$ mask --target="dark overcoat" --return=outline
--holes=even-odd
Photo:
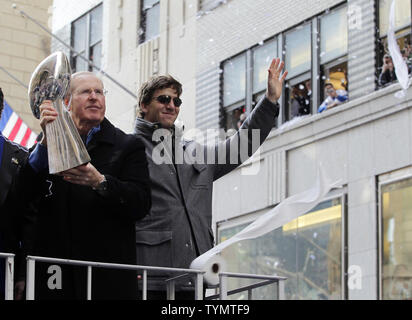
[[[20,195],[17,188],[19,172],[22,166],[24,166],[28,156],[28,150],[12,142],[0,134],[0,139],[3,139],[3,150],[0,168],[0,252],[7,253],[12,253],[16,255],[14,263],[15,269],[14,279],[17,281],[24,278],[25,264],[24,255],[21,251],[22,232],[22,228],[24,216],[24,206],[20,200]],[[4,296],[4,260],[0,259],[0,301]]]
[[[149,177],[144,146],[140,140],[132,135],[127,135],[113,125],[105,118],[101,125],[101,130],[93,136],[87,147],[93,166],[106,177],[108,189],[103,195],[89,187],[72,184],[64,181],[59,175],[37,174],[29,164],[25,166],[24,175],[28,181],[34,181],[36,197],[32,197],[33,215],[37,217],[34,243],[31,250],[33,255],[80,260],[126,264],[136,264],[135,237],[135,222],[145,216],[149,211],[151,203]],[[35,299],[86,299],[87,269],[83,267],[64,266],[56,264],[36,263]],[[135,271],[113,270],[92,268],[92,299],[135,299],[137,292]],[[62,278],[57,280],[59,269],[49,267],[53,265],[58,265],[61,271]]]

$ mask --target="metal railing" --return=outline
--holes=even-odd
[[[5,300],[13,300],[14,298],[14,259],[15,255],[14,254],[4,253],[0,253],[0,259],[5,259],[4,264],[5,262]]]
[[[117,269],[142,271],[142,299],[147,301],[148,279],[148,271],[162,271],[177,275],[169,279],[165,280],[166,286],[167,300],[175,300],[175,287],[176,281],[188,277],[194,278],[195,300],[209,300],[216,299],[225,300],[230,295],[245,291],[248,291],[248,299],[252,299],[252,290],[264,286],[273,284],[277,284],[277,296],[279,300],[284,299],[284,281],[288,278],[282,277],[251,274],[233,273],[223,272],[219,273],[219,285],[214,288],[219,288],[219,294],[204,297],[203,283],[204,271],[200,270],[176,268],[144,266],[109,263],[75,260],[33,256],[27,256],[26,293],[26,300],[34,300],[35,296],[35,270],[36,262],[43,262],[57,264],[82,266],[87,267],[87,300],[91,300],[92,296],[92,276],[93,268],[98,268]],[[5,296],[6,300],[13,300],[13,284],[14,254],[4,254],[0,253],[0,258],[6,258],[6,289]],[[239,278],[261,280],[263,281],[229,291],[228,290],[227,282],[228,278]]]
[[[142,299],[147,301],[147,271],[162,271],[180,274],[189,274],[196,277],[195,286],[195,300],[203,300],[203,277],[204,271],[199,270],[158,267],[145,266],[121,264],[107,263],[96,262],[53,258],[33,256],[27,256],[27,262],[26,294],[26,300],[34,300],[35,294],[34,287],[35,289],[35,265],[36,261],[41,262],[62,264],[71,265],[83,266],[87,267],[87,300],[91,300],[92,274],[92,268],[101,268],[143,271],[143,286]],[[174,296],[174,282],[170,281],[167,285],[168,299],[172,299]]]

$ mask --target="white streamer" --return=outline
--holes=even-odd
[[[395,73],[400,84],[403,90],[397,92],[394,97],[401,98],[405,97],[406,91],[410,85],[411,79],[409,79],[408,70],[407,64],[403,58],[396,40],[395,33],[395,0],[393,0],[391,5],[389,17],[388,40],[388,49],[394,65]]]
[[[190,268],[205,271],[205,280],[210,284],[218,284],[218,273],[222,270],[224,266],[221,262],[221,258],[215,256],[225,248],[241,240],[253,239],[261,236],[284,225],[309,211],[319,203],[332,188],[341,186],[341,180],[331,183],[324,173],[321,165],[319,165],[318,172],[318,177],[313,188],[292,196],[284,200],[277,206],[257,219],[238,233],[227,240],[221,243],[192,261]]]

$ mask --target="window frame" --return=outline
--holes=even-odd
[[[412,167],[409,167],[381,175],[377,177],[377,194],[378,198],[377,223],[378,230],[377,234],[378,252],[378,264],[377,268],[378,278],[377,292],[378,300],[383,300],[383,260],[383,239],[384,241],[383,232],[383,215],[382,192],[382,188],[388,185],[406,180],[412,179]]]
[[[79,17],[75,20],[71,22],[71,47],[74,48],[74,38],[75,34],[73,30],[74,30],[74,24],[81,19],[86,18],[86,37],[85,42],[86,46],[84,52],[83,50],[77,53],[72,50],[70,52],[70,58],[71,66],[73,66],[73,72],[82,71],[91,71],[94,69],[90,63],[91,61],[94,65],[96,60],[92,60],[91,57],[92,48],[98,45],[102,45],[103,41],[103,3],[100,3]],[[102,33],[100,39],[92,43],[91,40],[91,16],[92,12],[101,7],[102,13],[100,24],[101,29],[102,27]],[[89,61],[85,61],[87,64],[87,70],[77,70],[76,65],[76,59],[78,58],[83,59],[79,56],[82,56]],[[100,68],[101,66],[95,65]]]
[[[215,9],[221,5],[225,3],[225,1],[223,0],[200,0],[199,3],[199,12],[207,12],[211,11]]]
[[[341,284],[341,300],[347,300],[349,291],[348,288],[348,206],[347,202],[348,196],[348,190],[346,185],[338,190],[331,190],[318,204],[335,199],[340,199],[342,207],[341,212]],[[242,225],[250,224],[251,223],[275,207],[275,205],[260,211],[242,215],[237,217],[216,221],[215,226],[215,232],[217,244],[221,243],[220,240],[222,231]]]
[[[160,9],[160,0],[156,0],[156,1],[152,6],[152,7],[145,9],[144,6],[144,0],[140,0],[140,27],[141,33],[139,37],[139,44],[141,44],[156,38],[160,35],[160,18],[158,22],[159,24],[159,34],[155,35],[155,36],[148,39],[147,36],[147,12],[155,7],[155,6],[159,6],[159,11]]]

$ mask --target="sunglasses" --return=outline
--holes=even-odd
[[[173,100],[173,104],[174,102],[175,107],[180,107],[182,103],[182,100],[179,98],[178,97],[172,98],[171,96],[165,95],[162,95],[152,98],[155,99],[160,103],[163,104],[169,104],[173,98]]]

